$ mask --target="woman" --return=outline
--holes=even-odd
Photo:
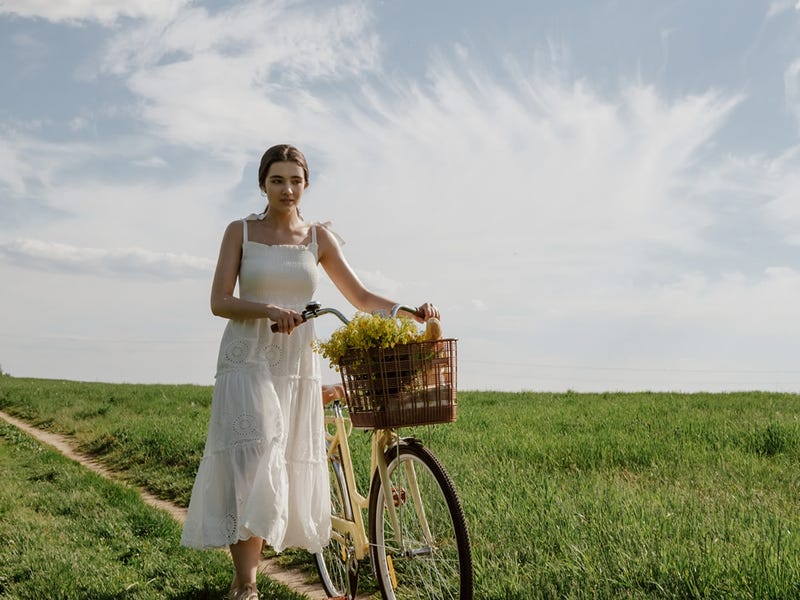
[[[281,145],[267,149],[260,162],[258,185],[269,201],[263,213],[230,223],[224,233],[211,292],[212,314],[229,319],[220,347],[209,429],[204,455],[195,481],[182,538],[183,545],[196,548],[229,546],[236,572],[229,597],[248,600],[257,599],[256,571],[263,540],[279,552],[287,547],[302,547],[313,553],[321,550],[330,538],[330,501],[325,449],[319,361],[310,348],[314,336],[313,323],[302,323],[300,311],[313,297],[318,284],[318,263],[350,303],[363,312],[388,311],[395,303],[366,289],[346,262],[336,236],[324,225],[306,223],[300,215],[299,204],[310,179],[305,157],[293,146]],[[428,302],[420,306],[424,319],[440,316],[437,308]],[[278,333],[271,332],[272,322],[277,324]],[[233,294],[238,278],[239,296]]]

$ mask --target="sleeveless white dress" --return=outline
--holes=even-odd
[[[319,358],[311,349],[315,335],[312,321],[300,325],[289,335],[271,332],[270,319],[229,320],[221,341],[206,444],[192,492],[181,543],[192,548],[223,547],[254,536],[261,537],[278,552],[288,547],[299,547],[318,553],[330,539],[330,498],[325,446]],[[239,280],[240,298],[300,310],[313,298],[318,283],[316,226],[311,226],[311,242],[307,245],[267,245],[247,240],[247,220],[263,219],[263,215],[251,215],[243,221],[243,244]]]

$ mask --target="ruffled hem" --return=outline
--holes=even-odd
[[[202,461],[195,482],[181,541],[182,545],[197,549],[222,548],[254,536],[262,538],[278,552],[288,547],[299,547],[316,553],[326,545],[330,537],[329,483],[326,464],[285,461],[278,452],[272,451],[264,444],[241,447],[207,456]],[[290,502],[288,490],[292,490]]]
[[[268,369],[241,368],[219,373],[215,387],[206,447],[195,481],[181,541],[183,545],[197,549],[225,547],[253,536],[261,537],[277,551],[290,547],[299,547],[315,553],[326,545],[330,535],[330,513],[329,478],[326,460],[320,380],[316,377],[273,376]]]

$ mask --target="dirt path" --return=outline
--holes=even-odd
[[[67,457],[77,462],[102,476],[113,480],[118,483],[130,485],[123,481],[113,472],[91,458],[77,452],[70,443],[68,437],[41,430],[0,410],[0,417],[41,442],[54,448]],[[327,596],[318,585],[310,585],[306,583],[306,575],[302,572],[284,569],[273,560],[263,559],[259,566],[259,571],[297,592],[305,595],[311,600],[325,600]],[[181,524],[185,521],[186,509],[160,499],[142,489],[138,489],[145,502],[157,508],[167,512]]]

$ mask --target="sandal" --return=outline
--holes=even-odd
[[[259,598],[258,592],[255,583],[249,583],[240,588],[236,589],[236,594],[237,595],[233,596],[234,600],[258,600]]]

